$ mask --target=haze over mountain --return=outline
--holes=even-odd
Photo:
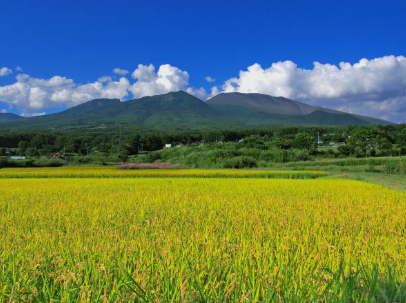
[[[282,97],[276,97],[263,94],[253,93],[221,93],[205,102],[220,112],[229,115],[238,114],[259,113],[259,112],[272,114],[287,115],[305,115],[318,110],[322,110],[330,112],[340,113],[340,112],[310,105],[295,101]]]
[[[0,122],[5,122],[16,121],[24,119],[24,118],[18,115],[11,113],[0,113]]]
[[[131,125],[149,129],[171,130],[182,129],[226,129],[269,126],[296,125],[344,125],[353,124],[357,125],[380,124],[389,124],[390,122],[378,119],[345,113],[334,110],[313,106],[281,97],[276,97],[260,94],[222,93],[205,102],[183,91],[169,93],[122,102],[118,99],[96,99],[58,113],[38,117],[24,118],[15,115],[14,120],[6,120],[11,122],[0,124],[0,129],[27,128],[91,128],[103,125]]]
[[[239,117],[241,119],[250,119],[255,125],[255,118],[258,122],[266,123],[279,121],[282,124],[286,123],[299,124],[330,125],[343,125],[354,124],[358,125],[379,124],[390,124],[390,122],[376,118],[347,113],[331,109],[311,105],[281,97],[276,97],[263,94],[253,93],[222,93],[212,98],[205,102],[214,108],[219,112],[227,116]]]

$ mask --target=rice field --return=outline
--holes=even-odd
[[[146,169],[132,170],[118,169],[114,166],[105,166],[101,167],[61,167],[39,168],[6,168],[0,169],[0,178],[91,178],[273,178],[296,179],[309,179],[327,176],[327,173],[322,171],[280,171],[258,170],[216,169],[198,170],[200,169]]]
[[[56,177],[61,169],[51,170],[52,178],[36,178],[27,170],[28,178],[1,178],[0,186],[0,302],[406,302],[406,193],[359,181],[319,179],[298,180],[255,178],[182,178],[178,177],[152,178],[123,178],[64,178]]]

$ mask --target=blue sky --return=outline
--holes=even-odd
[[[86,97],[117,97],[124,100],[183,88],[204,100],[221,91],[255,92],[281,95],[304,102],[403,122],[406,111],[406,36],[405,1],[100,1],[54,1],[1,1],[0,11],[0,111],[28,115],[54,112],[86,101]],[[130,71],[124,75],[113,73],[114,68]],[[340,62],[349,62],[351,67],[340,66]],[[318,69],[313,62],[320,62]],[[205,80],[209,76],[216,81]]]

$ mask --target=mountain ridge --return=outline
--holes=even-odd
[[[283,97],[277,97],[255,93],[240,93],[234,92],[232,93],[222,93],[215,96],[206,101],[206,102],[218,111],[226,115],[238,115],[241,117],[247,116],[247,114],[263,113],[270,114],[281,114],[289,116],[306,116],[318,111],[330,114],[342,115],[346,115],[347,119],[342,118],[338,119],[332,119],[335,121],[343,121],[340,123],[346,123],[346,119],[350,125],[350,121],[355,122],[360,125],[374,124],[391,124],[391,122],[376,118],[366,116],[343,112],[336,110],[311,105]],[[311,115],[310,117],[320,117],[320,115]],[[328,124],[328,121],[323,122]]]
[[[57,113],[37,117],[23,118],[9,122],[0,123],[0,129],[27,128],[90,128],[102,125],[113,125],[120,124],[137,126],[141,128],[170,130],[177,129],[228,129],[273,126],[306,125],[346,125],[350,124],[363,125],[368,125],[372,123],[381,124],[390,124],[390,122],[371,117],[367,117],[314,106],[281,97],[276,97],[260,94],[222,93],[210,99],[205,102],[183,91],[179,91],[160,95],[148,96],[122,102],[118,99],[95,99]]]

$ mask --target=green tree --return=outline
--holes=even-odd
[[[301,149],[313,149],[315,144],[315,140],[312,136],[305,132],[301,132],[295,135],[295,139],[293,141],[293,147]]]
[[[24,141],[20,141],[18,147],[20,155],[21,154],[25,154],[26,150],[28,149],[30,145],[29,142],[22,140]]]

